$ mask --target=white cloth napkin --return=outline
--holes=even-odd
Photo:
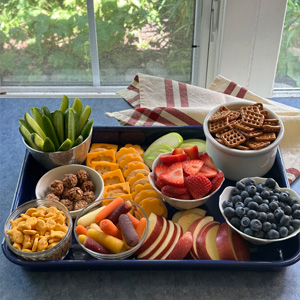
[[[121,125],[140,126],[177,126],[198,125],[202,124],[207,113],[215,107],[219,105],[238,100],[237,98],[263,103],[264,106],[275,112],[283,121],[285,129],[284,137],[280,144],[280,148],[290,184],[300,176],[300,110],[277,102],[260,97],[228,79],[221,76],[217,76],[208,89],[198,87],[164,78],[151,76],[139,73],[135,77],[132,83],[124,90],[117,92],[134,108],[126,110],[114,112],[107,112],[106,115],[117,119]]]

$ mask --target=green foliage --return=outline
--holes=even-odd
[[[20,84],[37,84],[84,83],[91,82],[92,77],[86,0],[5,0],[1,2],[0,15],[0,78],[10,78]],[[115,75],[109,73],[111,69],[122,73],[131,68],[142,68],[154,62],[171,74],[185,75],[190,73],[191,48],[193,27],[194,1],[186,0],[153,0],[95,0],[94,4],[101,74]],[[148,36],[141,39],[140,34]]]
[[[278,62],[277,72],[276,77],[280,80],[286,80],[286,78],[289,78],[295,82],[296,86],[300,87],[300,0],[288,0],[285,20],[280,52]]]

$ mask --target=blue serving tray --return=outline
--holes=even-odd
[[[77,243],[74,237],[71,248],[67,257],[63,260],[33,262],[22,260],[15,256],[8,248],[5,241],[2,242],[2,249],[5,255],[10,261],[27,269],[44,271],[47,270],[77,270],[128,269],[132,270],[169,269],[212,270],[234,270],[277,271],[296,263],[300,258],[300,239],[298,234],[297,236],[286,241],[257,246],[250,244],[251,257],[251,261],[228,261],[222,260],[216,261],[183,259],[185,260],[139,260],[132,258],[121,260],[99,260],[95,259],[85,252]],[[193,138],[198,138],[205,139],[202,126],[188,126],[180,127],[94,127],[93,131],[92,142],[117,144],[121,147],[128,143],[140,145],[146,149],[154,140],[163,135],[170,132],[177,132],[182,135],[184,139]],[[35,186],[42,175],[47,172],[30,154],[26,151],[15,193],[12,205],[11,211],[25,202],[35,198]],[[280,151],[278,150],[275,162],[272,168],[264,177],[271,177],[275,179],[281,187],[289,187]],[[207,215],[212,215],[214,219],[220,222],[225,222],[218,208],[218,199],[220,194],[226,186],[235,184],[229,180],[226,179],[222,187],[202,208],[207,210]],[[169,213],[169,219],[177,211],[166,203]]]

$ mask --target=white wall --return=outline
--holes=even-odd
[[[286,0],[227,0],[224,22],[223,40],[220,51],[220,64],[218,69],[218,73],[247,88],[258,95],[265,97],[271,97],[276,70],[277,62],[286,7]]]

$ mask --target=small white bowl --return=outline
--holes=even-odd
[[[169,197],[165,195],[155,186],[154,179],[154,173],[153,171],[148,175],[149,181],[150,183],[155,190],[162,198],[163,199],[173,207],[179,210],[183,210],[195,208],[199,206],[204,205],[220,188],[225,179],[223,179],[223,181],[220,185],[218,189],[217,189],[212,193],[202,198],[189,200],[185,200]],[[164,156],[171,155],[171,151],[170,153],[165,153],[161,154],[157,157],[153,163],[152,170],[154,170],[156,166],[161,164],[160,160],[160,156]],[[219,172],[221,171],[220,169]]]
[[[242,232],[232,225],[224,214],[224,210],[222,206],[222,204],[225,200],[230,198],[231,192],[234,187],[232,186],[227,186],[223,191],[219,198],[219,208],[225,220],[231,228],[237,232],[246,240],[254,244],[260,245],[272,243],[276,242],[280,242],[286,240],[295,236],[300,232],[300,227],[291,234],[283,238],[277,239],[263,239],[250,236]],[[280,189],[282,191],[288,191],[292,197],[296,197],[298,200],[299,205],[300,203],[300,197],[294,190],[287,188],[280,188],[276,182],[276,187]],[[256,184],[260,183],[264,183],[267,178],[257,177],[250,177],[253,178],[256,182]],[[244,178],[240,180],[244,182],[248,178]]]
[[[279,144],[283,137],[284,133],[284,126],[280,118],[275,113],[264,107],[268,112],[270,118],[279,120],[280,130],[275,141],[265,148],[258,150],[242,150],[230,148],[219,143],[211,134],[208,127],[208,119],[219,110],[220,106],[218,106],[209,113],[206,117],[203,124],[203,128],[206,139],[206,151],[213,160],[217,168],[221,169],[223,171],[226,178],[232,180],[236,181],[246,177],[261,176],[265,175],[272,167],[276,158],[276,154]],[[253,105],[254,102],[242,100],[224,104],[228,108],[234,110],[238,109],[243,106]]]
[[[104,184],[103,180],[101,176],[98,172],[87,166],[78,164],[72,164],[70,165],[66,165],[54,168],[43,175],[38,182],[36,186],[35,192],[37,199],[42,199],[46,196],[49,191],[49,187],[51,183],[55,180],[63,180],[65,174],[71,173],[75,175],[78,170],[84,170],[88,172],[90,176],[90,180],[94,183],[95,187],[95,192],[94,190],[95,197],[95,201],[101,198],[103,194],[104,190]],[[82,209],[70,211],[72,218],[75,218]]]

